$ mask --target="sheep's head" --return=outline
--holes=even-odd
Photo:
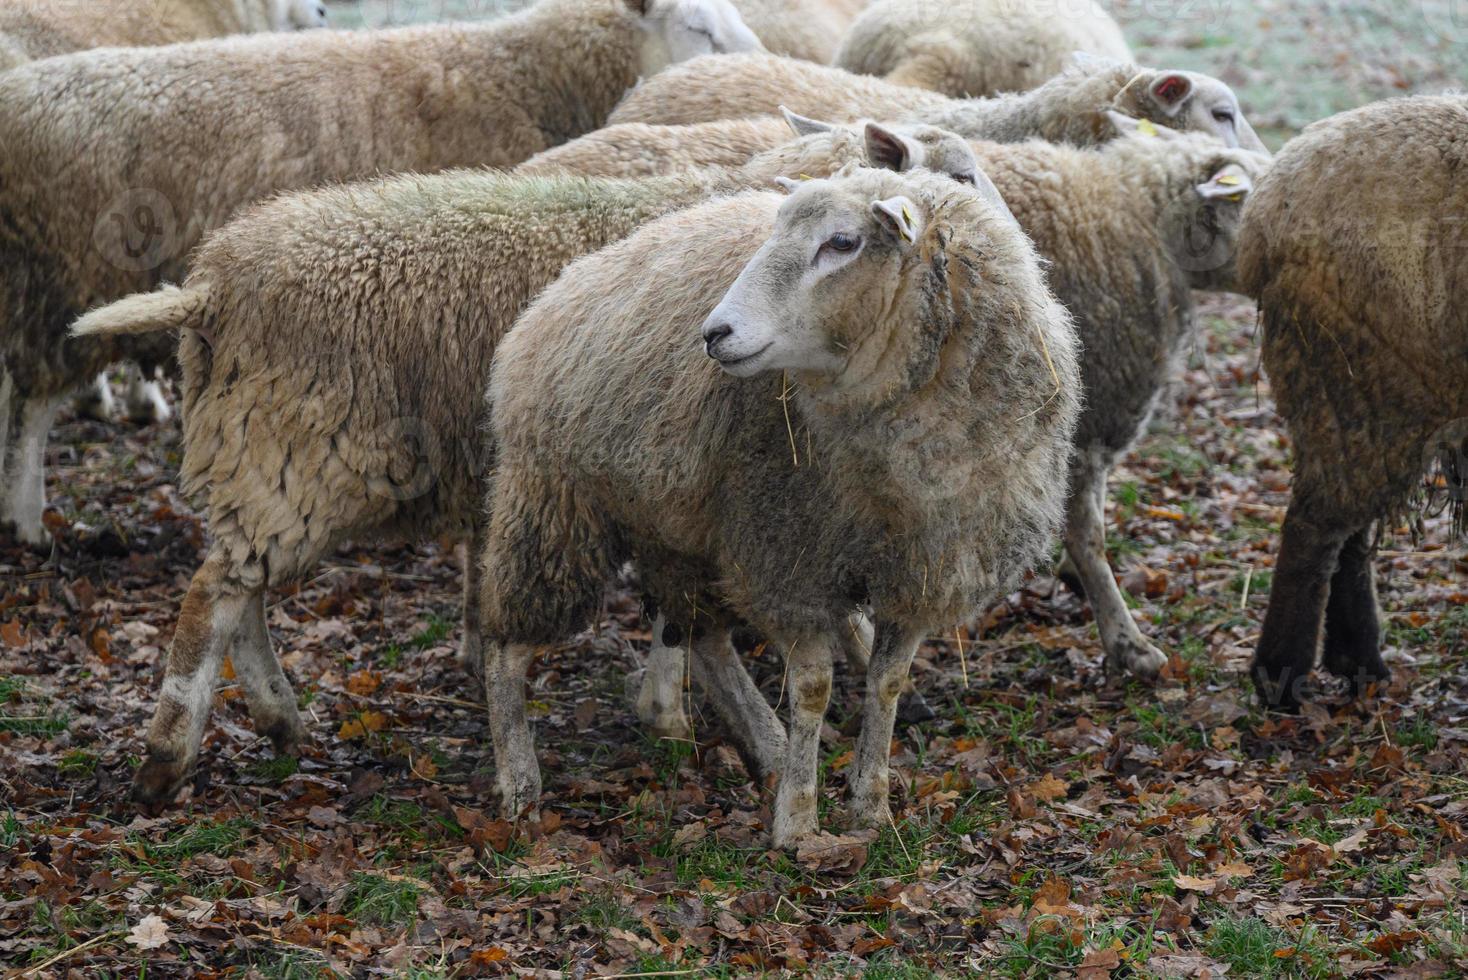
[[[624,0],[643,32],[641,54],[641,73],[646,77],[671,65],[703,55],[763,50],[763,45],[728,0]]]
[[[271,29],[281,31],[320,28],[327,26],[327,11],[324,0],[272,0],[272,8],[270,13]]]
[[[949,281],[951,217],[961,209],[974,211],[981,221],[1005,224],[1004,236],[1024,240],[1013,221],[980,195],[940,175],[922,171],[903,174],[852,167],[831,179],[793,183],[767,239],[702,326],[706,352],[727,372],[741,378],[772,370],[802,374],[808,386],[871,402],[922,386],[935,375],[959,315]]]
[[[1165,125],[1180,131],[1194,131],[1212,134],[1228,147],[1239,147],[1261,153],[1268,152],[1242,113],[1237,97],[1227,84],[1211,76],[1185,71],[1163,71],[1147,69],[1137,74],[1116,97],[1111,107],[1127,115]]]

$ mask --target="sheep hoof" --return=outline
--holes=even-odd
[[[143,391],[136,393],[130,392],[126,402],[126,416],[128,421],[137,425],[159,424],[168,421],[172,416],[172,410],[157,383],[149,382],[144,385]]]
[[[897,718],[903,725],[915,725],[933,720],[938,716],[918,690],[911,690],[903,693],[898,701]]]
[[[853,829],[884,829],[893,824],[892,814],[887,798],[883,797],[875,799],[860,800],[853,798],[848,806],[847,825]]]
[[[190,766],[183,760],[171,759],[151,752],[135,773],[129,797],[134,803],[146,806],[163,806],[172,802],[185,782]]]
[[[1168,656],[1144,638],[1124,638],[1107,651],[1107,667],[1113,672],[1119,672],[1123,670],[1128,674],[1145,680],[1155,680],[1168,661]]]
[[[301,747],[308,741],[308,735],[297,713],[291,711],[290,715],[274,720],[260,727],[260,733],[270,740],[276,756],[290,756],[299,757]]]

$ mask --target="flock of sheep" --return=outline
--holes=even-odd
[[[655,732],[686,732],[682,685],[690,669],[758,775],[779,774],[772,840],[787,847],[816,832],[818,738],[838,653],[867,673],[848,815],[858,825],[888,823],[888,748],[898,710],[928,711],[906,676],[922,638],[970,618],[1046,557],[1057,534],[1095,613],[1108,665],[1150,677],[1167,661],[1132,619],[1103,551],[1106,474],[1140,434],[1190,335],[1194,290],[1242,291],[1261,301],[1264,363],[1295,441],[1295,481],[1253,679],[1269,704],[1294,706],[1323,638],[1323,666],[1360,687],[1384,677],[1371,563],[1374,524],[1427,496],[1464,497],[1468,355],[1468,98],[1450,95],[1383,102],[1316,124],[1271,160],[1224,82],[1188,71],[1141,68],[1104,12],[990,0],[553,0],[487,23],[355,32],[267,33],[324,21],[314,0],[0,0],[0,515],[25,542],[44,542],[42,449],[59,404],[116,361],[137,364],[131,400],[158,409],[143,385],[157,366],[176,371],[182,396],[183,486],[203,503],[212,542],[183,602],[134,795],[169,801],[195,763],[223,658],[230,657],[258,729],[289,753],[307,736],[266,632],[264,590],[298,580],[341,542],[451,534],[467,542],[463,661],[483,676],[503,807],[513,816],[534,808],[542,786],[525,711],[524,676],[534,650],[583,630],[629,562],[657,619],[637,711]],[[785,651],[787,725],[750,680],[728,637],[752,628]]]

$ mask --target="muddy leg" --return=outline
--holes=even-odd
[[[4,485],[0,487],[0,524],[8,523],[14,527],[17,537],[27,544],[42,546],[49,543],[50,537],[42,522],[45,500],[44,452],[52,423],[61,403],[61,398],[25,398],[19,408],[17,431],[11,436],[10,461],[4,472]]]
[[[1301,685],[1313,667],[1331,579],[1349,531],[1316,525],[1297,497],[1290,506],[1282,528],[1280,546],[1272,582],[1269,604],[1251,672],[1259,694],[1266,704],[1288,709],[1298,708]]]
[[[817,798],[820,733],[831,690],[833,671],[831,637],[808,636],[786,644],[786,667],[785,696],[789,702],[789,731],[786,756],[776,794],[772,832],[773,846],[792,850],[805,838],[818,832]]]
[[[660,611],[656,616],[652,627],[653,641],[642,676],[635,703],[637,716],[647,730],[656,738],[688,739],[692,737],[692,726],[684,707],[687,658],[683,645],[688,638],[682,626],[668,623]]]
[[[888,799],[890,746],[902,684],[922,637],[922,632],[883,622],[878,624],[872,661],[868,671],[861,732],[858,738],[850,789],[849,820],[854,826],[883,827],[891,821]]]
[[[126,386],[123,402],[128,419],[137,424],[160,423],[171,419],[172,411],[156,378],[145,378],[142,369],[135,364],[127,363],[124,368]]]
[[[1368,526],[1349,536],[1341,550],[1335,575],[1331,578],[1325,614],[1325,633],[1322,657],[1323,666],[1332,673],[1344,678],[1350,683],[1353,694],[1358,694],[1369,685],[1386,679],[1391,675],[1380,655],[1381,628],[1373,565],[1372,526]]]
[[[848,621],[848,629],[842,631],[841,646],[848,664],[853,674],[865,678],[872,653],[874,639],[874,630],[869,619],[863,613],[853,613]],[[897,719],[907,725],[917,724],[935,719],[936,714],[909,676],[904,676],[902,692],[898,702]]]
[[[181,607],[160,694],[145,740],[145,759],[133,778],[132,798],[146,804],[171,801],[196,762],[223,657],[236,646],[238,632],[252,604],[261,602],[260,594],[243,591],[230,578],[231,568],[222,558],[211,557],[195,575]]]
[[[755,778],[762,781],[767,775],[781,772],[789,747],[786,733],[775,712],[748,674],[725,629],[713,628],[695,637],[692,646],[692,658],[696,676],[709,697],[714,709],[730,733]]]
[[[1081,458],[1073,467],[1070,496],[1067,502],[1065,537],[1066,550],[1080,579],[1097,623],[1108,667],[1114,669],[1124,667],[1127,671],[1143,677],[1155,677],[1167,660],[1166,656],[1143,636],[1126,605],[1105,554],[1103,517],[1097,501],[1104,497],[1106,470],[1096,459]]]
[[[502,809],[506,818],[513,819],[535,810],[540,800],[542,784],[526,710],[525,687],[527,670],[536,650],[533,646],[521,644],[485,643],[485,687]]]
[[[248,596],[229,654],[246,696],[251,716],[258,733],[270,739],[278,755],[295,755],[307,736],[297,708],[295,693],[271,647],[268,631],[263,591]]]
[[[481,597],[483,575],[482,566],[484,547],[484,528],[481,521],[476,521],[469,540],[463,547],[463,568],[464,584],[462,600],[462,618],[461,643],[457,656],[460,666],[483,687],[484,679],[484,664],[482,634]]]

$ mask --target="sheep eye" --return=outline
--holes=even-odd
[[[954,175],[954,178],[957,182],[973,186],[976,185],[976,179],[974,174],[965,172]]]
[[[1234,120],[1234,115],[1231,111],[1223,109],[1215,109],[1212,113],[1213,118],[1221,123],[1233,124]]]
[[[821,247],[821,251],[830,251],[838,253],[848,253],[859,247],[860,241],[859,237],[843,233],[835,233]]]

